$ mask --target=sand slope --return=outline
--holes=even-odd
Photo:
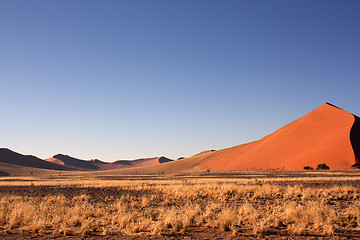
[[[302,170],[304,166],[310,166],[314,168],[319,164],[324,163],[328,165],[331,169],[348,169],[355,165],[356,166],[360,165],[358,160],[360,157],[360,119],[352,114],[330,104],[326,103],[318,108],[260,140],[216,151],[203,153],[187,158],[164,164],[150,168],[146,167],[125,170],[118,173],[139,174],[143,173],[146,174],[189,171],[220,170],[264,170],[269,169],[298,170]]]

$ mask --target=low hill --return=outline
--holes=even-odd
[[[46,169],[57,170],[71,170],[73,169],[66,166],[63,166],[53,163],[45,161],[34,156],[28,155],[23,155],[6,148],[0,148],[0,162],[16,166],[27,167]]]
[[[155,165],[167,162],[173,161],[173,160],[163,157],[145,158],[133,160],[119,160],[112,163],[104,162],[97,159],[91,160],[83,160],[72,157],[67,155],[62,154],[58,154],[50,158],[46,159],[46,161],[54,163],[59,165],[71,167],[75,168],[77,170],[86,170],[90,171],[99,170],[106,170],[126,168],[137,167],[142,166]]]

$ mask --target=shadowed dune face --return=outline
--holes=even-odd
[[[360,166],[360,118],[354,115],[355,120],[350,133],[350,138],[351,142],[355,157],[355,162],[353,166],[359,168]]]
[[[113,164],[120,164],[125,166],[123,167],[136,167],[152,165],[157,165],[159,164],[174,161],[172,160],[167,158],[163,156],[162,157],[146,158],[139,159],[133,160],[119,160],[114,162]]]
[[[130,161],[129,161],[133,167],[145,166],[152,165],[156,165],[164,163],[174,161],[163,156],[161,157],[147,158],[134,160]]]
[[[163,157],[158,158],[158,160],[159,164],[164,163],[170,162],[174,160],[171,160],[167,158],[162,156]]]

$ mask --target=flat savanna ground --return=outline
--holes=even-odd
[[[273,171],[215,172],[163,175],[95,175],[82,175],[60,174],[56,175],[23,177],[0,177],[0,239],[77,239],[81,238],[94,239],[245,239],[257,238],[276,239],[341,239],[360,238],[360,170],[349,170],[347,171],[299,171],[295,172]]]

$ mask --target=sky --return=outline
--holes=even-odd
[[[204,150],[225,148],[259,139],[311,111],[324,103],[329,102],[360,116],[360,1],[352,0],[257,1],[167,0],[142,1],[58,0],[0,0],[0,146],[25,154],[30,154],[44,159],[60,153],[83,159],[100,159],[106,161],[158,156],[166,156],[173,159],[190,156]]]

